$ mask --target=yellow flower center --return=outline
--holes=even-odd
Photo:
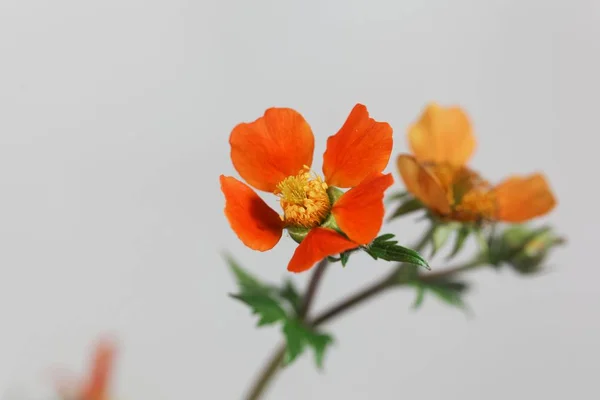
[[[312,228],[321,224],[330,212],[331,205],[327,191],[327,185],[319,176],[311,176],[310,168],[306,166],[296,175],[287,177],[276,186],[275,194],[280,197],[280,203],[284,212],[283,220],[287,226],[299,226],[307,228]]]

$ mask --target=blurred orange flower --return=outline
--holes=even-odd
[[[92,367],[88,377],[82,382],[76,385],[69,384],[60,386],[59,390],[65,400],[109,400],[109,385],[110,377],[113,367],[116,350],[115,343],[107,339],[103,339],[97,343],[92,362]]]
[[[556,206],[556,200],[544,176],[538,173],[526,176],[512,176],[495,186],[492,185],[466,166],[476,147],[476,142],[469,119],[464,111],[458,107],[445,108],[433,103],[427,106],[418,121],[408,128],[408,139],[413,155],[401,154],[397,160],[398,167],[407,189],[428,208],[441,219],[465,222],[475,222],[488,220],[518,223],[543,215],[551,211]]]
[[[221,175],[220,182],[226,201],[225,214],[232,228],[243,243],[254,250],[265,251],[274,247],[279,241],[285,228],[291,233],[302,232],[300,243],[287,266],[289,271],[300,272],[310,269],[315,263],[329,255],[337,254],[370,242],[375,238],[381,227],[384,215],[383,192],[394,182],[391,174],[381,174],[389,160],[393,144],[392,129],[389,124],[373,120],[364,105],[357,104],[339,131],[328,139],[323,161],[324,179],[309,172],[313,159],[314,137],[310,127],[301,114],[291,108],[271,108],[266,110],[263,116],[252,122],[238,124],[230,135],[231,157],[235,169],[248,184],[259,190],[277,195],[283,211],[282,217],[264,202],[252,188],[235,178]],[[351,188],[343,193],[336,188]]]

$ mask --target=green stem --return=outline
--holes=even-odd
[[[370,299],[375,297],[383,293],[392,288],[404,285],[395,278],[395,273],[344,299],[322,312],[313,319],[311,325],[318,326],[335,318]],[[453,275],[459,274],[477,267],[484,265],[478,257],[472,261],[465,264],[437,272],[420,274],[418,278],[420,280],[427,281],[449,277]]]
[[[258,400],[265,392],[269,384],[279,370],[284,359],[287,347],[283,344],[277,348],[259,375],[256,381],[251,388],[246,398],[248,400]],[[303,301],[298,314],[298,318],[303,321],[309,312],[317,292],[318,286],[329,263],[327,257],[319,262],[315,268],[305,294],[303,297]]]
[[[397,279],[397,273],[403,264],[399,264],[391,274],[360,291],[344,299],[318,315],[308,323],[312,326],[317,326],[327,322],[393,287],[401,286]],[[278,371],[285,356],[285,344],[278,347],[265,366],[246,398],[248,400],[259,400]],[[299,317],[305,321],[309,311],[328,262],[325,258],[317,265],[309,283]],[[424,280],[437,279],[464,272],[475,267],[482,265],[481,257],[478,257],[472,261],[463,265],[437,272],[421,274],[418,278]],[[422,251],[429,241],[432,233],[430,228],[413,248],[417,251]]]
[[[286,350],[285,344],[278,347],[269,360],[261,372],[257,380],[253,385],[246,398],[248,400],[258,400],[264,393],[268,385],[275,375],[278,370],[279,370],[284,358]]]

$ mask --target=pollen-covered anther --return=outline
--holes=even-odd
[[[284,212],[283,220],[287,226],[299,226],[307,228],[312,228],[320,225],[330,212],[331,206],[327,191],[327,184],[319,177],[315,175],[311,175],[309,167],[305,166],[297,175],[290,176],[281,181],[277,186],[275,194],[280,197],[280,203]]]

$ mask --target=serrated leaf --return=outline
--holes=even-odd
[[[454,246],[452,250],[450,255],[448,256],[446,260],[450,260],[456,256],[462,249],[466,243],[466,240],[469,236],[471,232],[470,228],[466,226],[462,226],[461,228],[456,231]]]
[[[268,285],[263,284],[256,278],[243,269],[231,256],[227,255],[225,257],[226,261],[234,275],[236,279],[238,285],[242,291],[263,291],[268,289]]]
[[[315,362],[318,368],[321,369],[323,368],[323,363],[325,352],[328,346],[334,342],[333,337],[327,334],[321,333],[313,333],[308,337],[309,342],[308,343],[313,349],[315,358]]]
[[[297,320],[287,320],[283,327],[283,333],[286,339],[286,350],[284,358],[284,365],[290,365],[299,355],[303,353],[305,346],[305,335],[303,328]]]
[[[437,252],[439,250],[445,245],[449,238],[451,233],[455,230],[455,226],[448,224],[438,224],[434,229],[432,235],[432,246],[431,257],[433,257]]]
[[[284,285],[280,291],[280,295],[283,299],[287,300],[290,305],[296,314],[298,314],[301,307],[302,299],[300,294],[291,280],[289,279],[285,281]]]
[[[423,208],[423,204],[419,200],[415,198],[410,198],[401,203],[399,206],[392,214],[388,219],[388,221],[398,218],[405,215],[419,210]]]
[[[404,262],[424,267],[430,269],[428,264],[419,253],[413,250],[396,244],[398,241],[389,240],[395,236],[387,234],[377,238],[368,246],[364,247],[364,249],[374,260],[381,259],[388,261]],[[385,236],[385,240],[380,239]]]
[[[448,304],[461,309],[466,310],[466,305],[462,298],[464,293],[468,288],[468,284],[458,281],[436,280],[438,281],[425,281],[421,282],[422,287],[433,294],[439,299]]]
[[[283,364],[288,365],[301,355],[307,346],[312,348],[315,356],[315,362],[318,368],[322,368],[325,351],[329,345],[333,343],[333,338],[327,334],[312,330],[296,319],[286,320],[283,328],[283,332],[286,339],[286,351]]]
[[[257,314],[259,316],[259,320],[257,326],[263,326],[271,324],[287,318],[286,312],[281,306],[278,301],[267,293],[253,292],[248,293],[232,294],[231,297],[244,303],[252,309],[253,314]]]

